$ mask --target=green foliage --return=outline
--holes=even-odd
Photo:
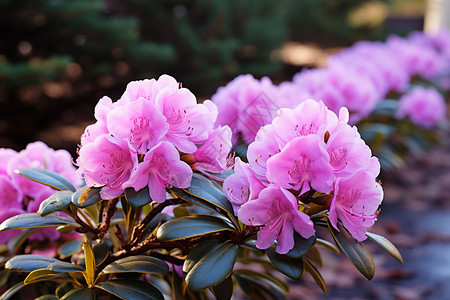
[[[75,192],[75,189],[68,179],[65,178],[61,175],[55,172],[49,170],[43,169],[29,168],[27,169],[19,169],[15,172],[27,178],[40,183],[51,187],[57,190],[69,190]]]
[[[84,233],[81,241],[74,240],[62,245],[58,248],[59,259],[31,254],[13,256],[6,262],[3,277],[8,282],[9,272],[27,272],[24,282],[16,284],[4,293],[0,299],[11,299],[23,286],[51,282],[59,284],[52,295],[43,295],[44,299],[93,299],[107,294],[122,299],[164,299],[163,293],[169,293],[159,281],[164,280],[171,284],[173,299],[208,299],[208,290],[219,300],[228,300],[232,297],[234,287],[239,286],[244,294],[251,298],[274,299],[287,299],[288,285],[276,275],[279,272],[297,281],[305,272],[309,273],[320,288],[327,294],[326,284],[318,268],[323,266],[321,253],[315,245],[321,245],[337,253],[341,250],[362,274],[369,279],[373,277],[374,269],[372,258],[362,243],[356,242],[340,223],[338,231],[331,226],[326,209],[314,214],[310,218],[316,225],[326,227],[336,246],[318,232],[307,240],[295,232],[294,237],[294,247],[286,254],[276,253],[277,242],[267,249],[259,250],[255,244],[259,227],[244,225],[237,220],[230,203],[216,184],[202,176],[195,175],[191,187],[187,189],[167,187],[171,197],[162,203],[148,202],[143,194],[126,192],[115,199],[101,199],[97,189],[82,188],[74,192],[68,189],[59,191],[44,201],[41,210],[45,217],[36,213],[20,215],[4,221],[0,226],[0,230],[31,228],[13,242],[13,250],[25,243],[27,235],[42,227],[66,225]],[[402,263],[402,258],[395,246],[386,239],[378,235],[367,233],[368,238]],[[22,174],[44,184],[55,186],[53,177],[44,172],[34,170]],[[183,212],[170,219],[161,212],[164,208],[175,204]],[[235,268],[236,263],[256,265],[265,272],[254,271],[250,268]],[[70,217],[62,217],[55,214],[60,211],[68,213]],[[196,209],[205,209],[210,214],[197,214]],[[176,268],[183,269],[183,277],[179,277]],[[143,274],[153,274],[150,281],[144,278]],[[124,226],[127,232],[127,239],[121,234]],[[144,212],[145,217],[141,220],[140,213]]]

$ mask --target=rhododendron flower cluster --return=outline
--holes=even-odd
[[[383,198],[382,188],[375,180],[380,170],[378,159],[372,156],[370,149],[361,138],[356,128],[348,125],[348,111],[345,107],[341,109],[338,116],[326,107],[322,101],[306,100],[293,109],[280,109],[276,118],[269,124],[260,129],[254,142],[249,145],[247,156],[248,164],[236,159],[235,173],[225,180],[223,188],[241,221],[245,224],[264,227],[258,232],[257,247],[263,249],[267,248],[277,241],[277,253],[287,253],[294,245],[293,231],[295,231],[305,238],[311,237],[315,231],[309,216],[302,212],[306,204],[300,200],[317,192],[329,195],[328,207],[331,224],[338,230],[337,223],[339,219],[356,240],[361,241],[365,239],[365,231],[376,221],[377,209]]]
[[[0,212],[0,223],[13,216],[28,212],[36,212],[42,202],[55,192],[52,188],[30,180],[16,173],[14,170],[24,168],[41,168],[53,171],[67,178],[73,185],[77,186],[81,183],[75,172],[76,170],[73,164],[70,154],[65,150],[55,150],[49,147],[44,143],[40,141],[28,144],[24,150],[17,152],[11,149],[0,148],[0,204],[3,208]],[[60,238],[61,234],[53,228],[47,228],[32,234],[29,238],[32,240],[43,240],[54,241]],[[17,231],[9,231],[0,233],[0,244],[6,243],[12,237],[20,233]]]
[[[326,67],[317,69],[305,69],[295,75],[291,81],[282,82],[276,87],[266,76],[259,81],[249,74],[238,76],[224,87],[220,87],[211,98],[217,105],[219,109],[217,124],[230,126],[233,133],[233,143],[240,138],[248,144],[252,142],[259,128],[271,122],[276,115],[275,111],[279,108],[294,108],[299,104],[308,99],[322,100],[330,110],[336,113],[344,106],[350,111],[349,123],[354,124],[369,116],[380,102],[393,93],[404,93],[413,79],[418,78],[429,80],[439,80],[438,84],[442,87],[448,89],[450,80],[448,72],[450,64],[450,33],[442,30],[435,34],[427,34],[420,32],[414,32],[406,38],[391,36],[385,43],[377,42],[361,41],[329,57]],[[430,103],[430,109],[435,107]]]
[[[193,169],[206,174],[224,172],[232,167],[232,160],[229,156],[231,145],[231,130],[227,127],[213,127],[217,117],[217,109],[215,104],[209,100],[197,105],[196,97],[187,88],[182,88],[172,76],[162,75],[158,80],[154,79],[130,82],[121,98],[114,103],[109,97],[101,98],[95,109],[96,123],[87,127],[81,141],[78,158],[76,162],[79,167],[77,172],[85,179],[88,186],[101,187],[101,196],[105,199],[112,199],[122,194],[126,188],[132,188],[137,191],[148,185],[151,197],[154,201],[163,202],[166,198],[166,186],[186,188],[190,185]]]
[[[399,103],[399,107],[396,113],[396,117],[399,118],[409,117],[413,123],[428,128],[435,126],[445,119],[447,109],[445,100],[437,90],[433,88],[416,87],[401,97]]]

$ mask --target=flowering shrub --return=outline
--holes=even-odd
[[[75,172],[76,170],[72,163],[70,154],[64,150],[54,150],[50,148],[42,142],[35,142],[29,144],[25,149],[19,152],[10,149],[0,148],[0,202],[3,208],[0,212],[0,223],[11,217],[26,213],[35,213],[45,199],[50,197],[54,192],[52,188],[36,182],[31,181],[16,173],[15,170],[22,168],[44,168],[62,175],[67,178],[69,182],[77,186],[81,183]],[[62,234],[54,228],[49,228],[39,231],[33,230],[21,231],[11,231],[3,232],[0,236],[0,244],[6,245],[8,242],[8,249],[12,252],[22,246],[23,239],[28,237],[29,243],[27,251],[34,253],[38,253],[41,251],[48,251],[51,255],[56,255],[56,248],[57,244],[61,244],[64,240],[78,238],[74,234]],[[47,242],[54,243],[56,247],[43,247],[42,242]]]
[[[386,169],[400,166],[403,157],[408,151],[418,152],[412,149],[424,149],[437,139],[433,129],[445,123],[446,107],[438,91],[431,92],[434,88],[450,90],[450,33],[443,30],[433,35],[415,32],[406,38],[391,36],[385,43],[362,41],[331,56],[325,68],[315,69],[306,69],[296,74],[291,81],[282,82],[275,87],[267,77],[259,81],[250,75],[240,75],[224,87],[220,87],[212,97],[213,102],[217,104],[219,113],[216,123],[223,126],[228,125],[233,129],[235,152],[245,161],[245,149],[254,139],[260,127],[271,123],[279,108],[294,108],[301,103],[309,99],[321,101],[332,111],[337,114],[343,106],[349,110],[349,124],[358,124],[362,136],[372,147]],[[410,93],[418,94],[417,90],[411,91],[416,85],[423,85],[429,92],[420,94],[423,101],[405,101]],[[435,111],[434,117],[426,117],[428,111]],[[399,121],[406,116],[410,118]]]
[[[10,230],[37,230],[43,227],[56,227],[60,231],[75,231],[83,234],[82,242],[76,240],[56,255],[42,256],[26,252],[7,260],[4,272],[16,271],[25,272],[24,281],[5,291],[2,297],[7,299],[28,285],[40,282],[54,281],[59,285],[48,285],[46,297],[66,299],[106,297],[113,295],[122,299],[164,299],[164,295],[179,299],[205,299],[208,290],[219,299],[231,299],[235,283],[248,297],[277,299],[286,297],[287,287],[273,272],[280,272],[290,278],[299,279],[305,271],[311,274],[318,285],[326,294],[326,285],[316,266],[319,247],[326,247],[337,253],[343,251],[356,268],[369,280],[374,276],[374,263],[362,241],[368,238],[402,263],[402,258],[395,246],[382,237],[366,231],[375,222],[383,195],[381,187],[376,181],[380,165],[360,136],[356,128],[348,125],[349,115],[347,109],[341,109],[338,116],[319,101],[308,100],[291,109],[280,109],[275,119],[260,129],[248,150],[248,164],[236,157],[232,175],[231,133],[235,128],[216,126],[217,108],[210,100],[197,105],[195,96],[169,76],[164,75],[157,79],[131,82],[120,99],[115,102],[104,96],[95,107],[96,123],[87,127],[80,144],[77,174],[84,178],[86,185],[76,189],[71,183],[58,160],[45,159],[43,164],[32,165],[19,163],[14,165],[16,181],[2,182],[13,198],[37,186],[32,180],[57,190],[41,203],[37,213],[22,214],[5,220],[0,226],[1,234]],[[2,161],[16,155],[12,151],[4,150]],[[250,77],[243,78],[253,83],[271,86],[268,81],[256,82]],[[28,155],[42,158],[42,150],[36,149]],[[259,267],[243,268],[237,263],[252,263]],[[24,182],[24,187],[14,189],[15,182]],[[325,227],[326,231],[315,231],[319,227]],[[255,271],[264,267],[264,273]]]

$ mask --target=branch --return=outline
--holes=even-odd
[[[118,202],[120,197],[117,197],[109,201],[108,206],[106,211],[107,212],[103,211],[103,221],[99,227],[99,231],[100,231],[97,238],[102,239],[108,230],[110,225],[111,220],[116,210],[116,206]]]

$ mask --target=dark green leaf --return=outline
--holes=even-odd
[[[228,217],[229,213],[224,209],[220,206],[218,206],[215,204],[209,201],[191,193],[184,189],[183,189],[172,187],[171,190],[176,196],[186,201],[211,211],[222,215]]]
[[[339,232],[329,223],[329,229],[336,243],[343,252],[352,263],[360,272],[363,275],[369,280],[373,278],[375,270],[375,267],[372,258],[370,254],[362,243],[356,241],[344,227],[338,222],[338,226]]]
[[[337,254],[340,254],[340,250],[333,244],[328,241],[323,239],[317,238],[316,240],[317,244],[319,244],[331,250]]]
[[[382,236],[373,233],[367,232],[366,235],[370,240],[379,246],[389,254],[403,265],[404,264],[403,259],[400,252],[399,251],[389,240]]]
[[[138,280],[126,279],[118,279],[114,280],[110,280],[102,282],[95,286],[106,291],[122,299],[127,300],[131,299],[136,300],[164,300],[162,293],[154,286],[146,282]]]
[[[95,260],[95,265],[98,266],[104,262],[108,256],[109,254],[109,247],[107,243],[103,242],[102,242],[94,245],[92,248],[94,254]]]
[[[307,239],[306,239],[301,236],[296,232],[294,234],[294,246],[286,255],[294,259],[298,259],[311,249],[314,245],[316,241],[316,236],[314,235]]]
[[[16,229],[33,228],[51,227],[55,227],[63,225],[68,225],[76,227],[80,227],[81,226],[71,218],[58,216],[54,215],[50,215],[43,217],[36,213],[27,213],[14,216],[4,221],[0,226],[0,231]]]
[[[58,190],[68,190],[75,191],[75,189],[69,180],[59,174],[49,170],[36,168],[29,168],[25,169],[21,169],[15,170],[15,172],[27,178],[51,187]]]
[[[18,235],[10,239],[7,244],[8,249],[10,252],[14,252],[27,240],[30,235],[38,231],[40,229],[38,228],[34,228],[32,229],[28,229],[22,232]]]
[[[202,259],[205,255],[211,251],[213,251],[218,248],[223,244],[216,240],[207,240],[200,243],[191,250],[188,255],[183,265],[183,272],[188,273],[200,259]]]
[[[73,204],[80,208],[84,208],[95,204],[101,201],[102,199],[100,195],[100,192],[101,188],[83,186],[77,190],[76,191],[72,196],[71,200]]]
[[[226,279],[217,285],[213,287],[212,286],[212,291],[216,299],[217,300],[230,300],[233,294],[233,281],[230,275]]]
[[[125,193],[124,194],[129,204],[134,208],[138,208],[143,206],[151,202],[152,200],[150,196],[148,186],[147,186],[142,189],[136,192],[133,188],[129,188],[125,189]]]
[[[44,269],[39,269],[35,270],[28,274],[24,281],[25,284],[30,284],[41,281],[62,280],[66,280],[71,279],[70,275],[66,273],[62,273],[54,272],[46,268],[42,268]]]
[[[63,190],[55,193],[41,203],[38,211],[36,212],[42,216],[45,216],[57,211],[62,211],[70,206],[73,193],[72,191],[67,190]]]
[[[67,293],[73,289],[73,285],[72,284],[68,282],[65,282],[61,284],[56,288],[55,293],[59,300],[60,297],[61,298]]]
[[[67,272],[65,273],[72,272],[83,272],[86,270],[85,269],[78,265],[66,262],[58,261],[49,265],[47,268],[52,271],[57,272]]]
[[[162,274],[166,274],[169,270],[168,265],[163,261],[157,258],[145,255],[137,255],[135,256],[131,256],[120,259],[108,265],[102,270],[100,274],[122,273],[127,272],[149,273]]]
[[[7,270],[0,270],[0,287],[3,287],[7,282],[11,274],[11,272]]]
[[[318,286],[322,289],[326,296],[327,294],[327,288],[324,280],[322,276],[315,266],[305,259],[303,259],[304,263],[305,270],[309,273],[310,273],[312,277]]]
[[[59,261],[59,260],[49,257],[31,254],[26,254],[22,255],[19,255],[12,258],[5,264],[5,269],[12,270],[30,272],[39,269],[47,268],[51,263]]]
[[[289,289],[288,285],[276,277],[269,274],[255,271],[248,269],[237,269],[232,273],[236,276],[244,276],[248,279],[250,279],[256,282],[260,282],[257,284],[262,287],[262,283],[266,284],[271,289],[276,291],[280,295],[286,296]]]
[[[310,249],[303,257],[308,259],[310,261],[315,263],[320,267],[324,266],[323,265],[323,263],[322,258],[320,253],[316,247],[314,247]]]
[[[64,295],[61,299],[62,300],[94,300],[95,298],[95,294],[93,290],[91,289],[86,288],[83,288],[79,289],[75,289],[70,291]]]
[[[201,290],[217,284],[224,280],[232,271],[237,256],[238,246],[230,242],[226,242],[209,252],[197,262],[194,265],[190,270],[185,279],[188,287],[192,290],[195,291]]]
[[[251,299],[280,300],[280,295],[274,289],[266,287],[263,283],[257,279],[247,276],[239,274],[233,274],[237,282],[246,296],[247,296]],[[284,294],[284,300],[286,297]]]
[[[232,216],[234,215],[234,211],[231,204],[223,192],[214,186],[206,181],[193,176],[190,187],[188,187],[188,191],[193,194],[221,208],[226,211]]]
[[[167,222],[160,226],[157,232],[157,238],[162,241],[167,241],[183,239],[190,237],[228,230],[233,230],[223,221],[219,218],[211,216],[195,215],[197,216],[190,216],[171,220]]]
[[[25,286],[25,284],[21,282],[13,286],[7,290],[0,296],[0,300],[7,300],[12,299],[13,296]]]
[[[35,300],[58,300],[59,298],[57,296],[49,294],[45,295],[44,295],[34,299]]]
[[[81,241],[76,240],[72,240],[72,241],[67,242],[59,247],[58,250],[59,257],[63,259],[72,255],[80,250],[82,245]]]
[[[280,272],[289,277],[295,280],[299,279],[302,275],[303,271],[303,262],[301,258],[294,258],[285,254],[281,254],[277,253],[273,247],[271,247],[266,250],[266,252],[270,260],[273,264]]]

